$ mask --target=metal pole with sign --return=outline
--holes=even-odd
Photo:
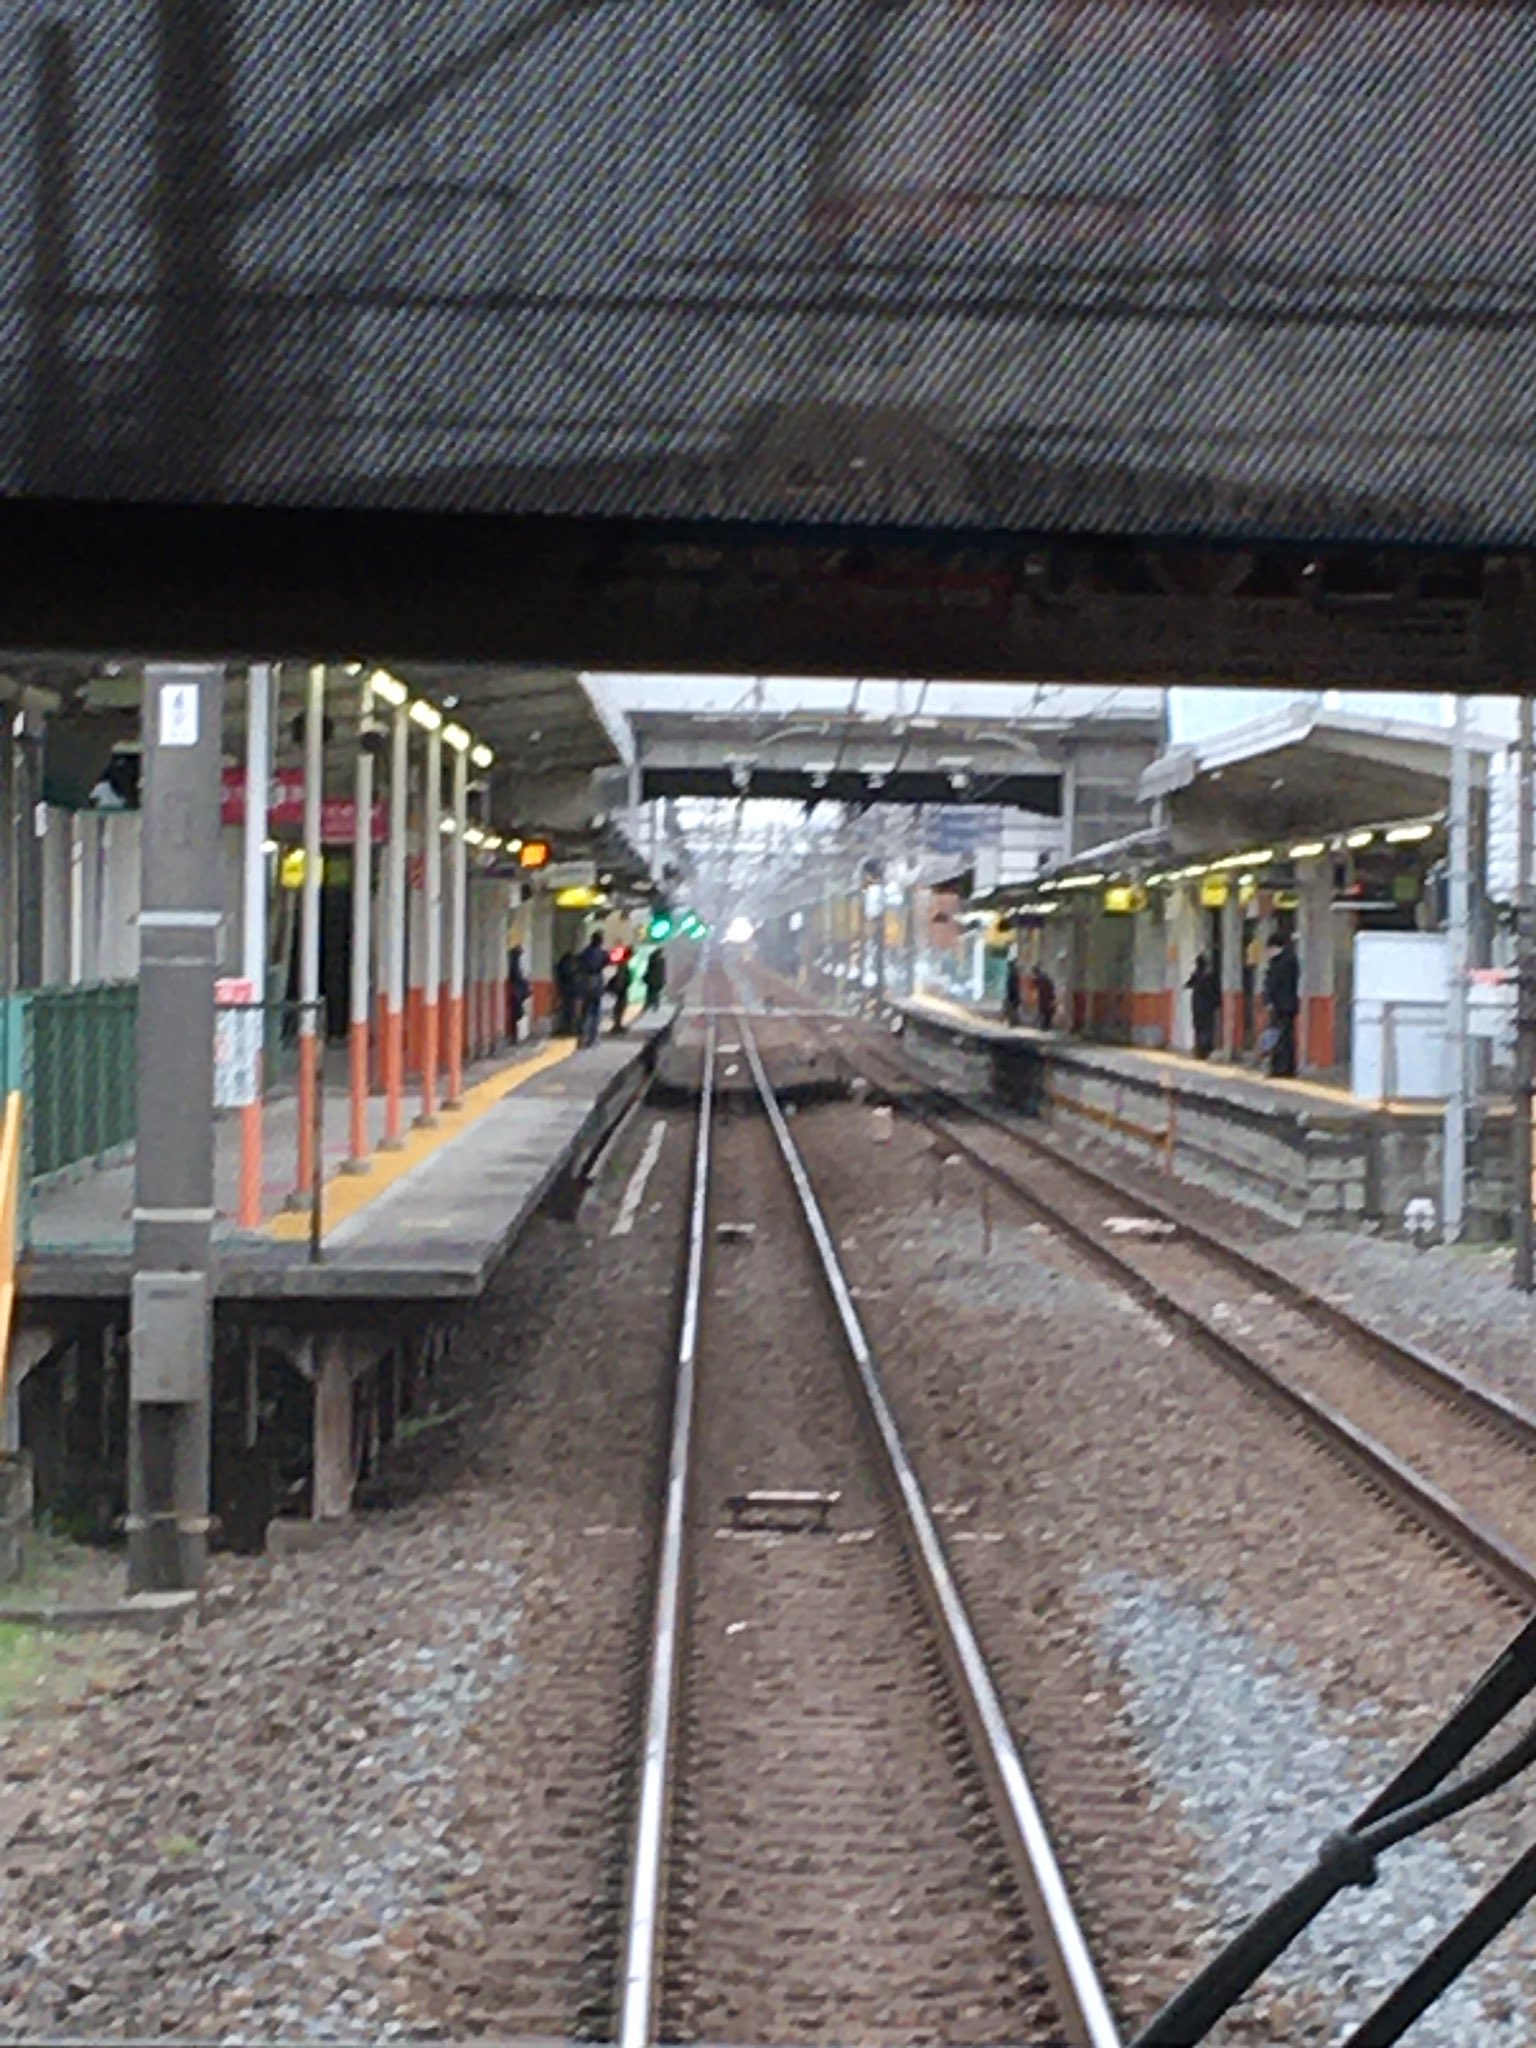
[[[221,813],[223,669],[204,666],[152,666],[146,670],[143,710],[138,1092],[133,1275],[131,1286],[128,1561],[131,1592],[194,1590],[201,1582],[206,1556],[210,1446],[214,1120],[215,979],[222,912]]]

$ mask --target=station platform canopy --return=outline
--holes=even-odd
[[[1353,829],[1431,817],[1445,808],[1451,770],[1451,736],[1426,725],[1299,704],[1199,743],[1172,748],[1148,767],[1141,778],[1140,799],[1157,810],[1171,853],[1202,854],[1229,843],[1323,836]],[[1501,743],[1473,734],[1470,748],[1473,787],[1486,786],[1489,760]]]

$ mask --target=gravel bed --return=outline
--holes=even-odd
[[[927,1137],[902,1122],[882,1145],[866,1111],[826,1108],[796,1123],[929,1490],[956,1509],[953,1554],[1076,1884],[1111,1991],[1128,2021],[1146,2017],[1219,1939],[1222,1868],[1203,1853],[1200,1811],[1189,1811],[1104,1645],[1102,1580],[1123,1572],[1199,1606],[1283,1660],[1331,1713],[1360,1717],[1363,1774],[1379,1784],[1515,1632],[1515,1610],[1212,1363],[1186,1349],[1076,1256],[993,1194],[990,1251],[978,1177],[961,1165],[934,1174]],[[1327,2040],[1329,2020],[1281,1990],[1257,2004],[1233,2039]],[[1463,1831],[1459,1850],[1474,1876],[1523,1845],[1514,1801]],[[1287,1738],[1245,1766],[1277,1803],[1293,1798],[1299,1768]],[[1392,1925],[1392,1893],[1366,1895],[1383,1941]]]
[[[1178,1589],[1118,1571],[1096,1583],[1103,1602],[1102,1638],[1123,1679],[1130,1711],[1164,1781],[1174,1788],[1218,1885],[1221,1933],[1233,1935],[1277,1893],[1312,1865],[1318,1844],[1365,1806],[1379,1759],[1373,1716],[1364,1708],[1331,1712],[1294,1662]],[[1480,1888],[1446,1841],[1423,1836],[1384,1855],[1373,1889],[1345,1891],[1279,1961],[1270,1979],[1308,1997],[1326,1987],[1341,2039],[1409,1972],[1443,1931],[1474,1903]],[[1494,1954],[1458,1981],[1413,2029],[1414,2048],[1514,2048],[1532,2038],[1520,1980]]]
[[[578,1226],[538,1222],[457,1341],[437,1394],[445,1420],[402,1449],[388,1467],[392,1507],[359,1517],[318,1551],[283,1562],[219,1560],[202,1620],[177,1638],[115,1655],[111,1670],[68,1715],[21,1714],[0,1728],[0,2038],[119,2036],[325,2041],[606,2031],[612,2000],[612,1910],[624,1843],[636,1624],[648,1568],[649,1503],[664,1416],[687,1147],[669,1133],[635,1234],[611,1238],[611,1211],[650,1127],[643,1113],[618,1147],[601,1193]]]

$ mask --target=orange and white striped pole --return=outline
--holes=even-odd
[[[247,674],[247,733],[242,915],[242,967],[254,1010],[238,1022],[254,1054],[250,1064],[251,1098],[240,1106],[240,1163],[237,1220],[240,1229],[255,1230],[263,1221],[264,1140],[264,1044],[269,880],[267,838],[271,761],[273,670],[269,664],[253,664]]]
[[[418,699],[412,706],[412,717],[427,730],[427,753],[423,807],[425,947],[423,979],[423,1051],[419,1124],[426,1126],[436,1123],[438,1100],[438,1072],[440,1060],[440,993],[442,977],[442,849],[443,821],[441,803],[442,757],[442,715]]]
[[[320,1017],[320,922],[322,867],[323,742],[326,668],[317,662],[309,669],[304,728],[304,866],[301,905],[298,1132],[295,1195],[304,1207],[315,1199],[318,1167],[315,1142],[317,1092],[322,1085]]]
[[[355,790],[350,977],[349,1052],[349,1172],[366,1172],[371,1150],[369,1127],[372,978],[371,938],[372,932],[373,749],[371,680],[365,675],[360,683]]]
[[[371,680],[371,695],[392,708],[390,784],[384,930],[384,1011],[382,1074],[385,1098],[384,1149],[396,1149],[404,1143],[404,1027],[406,963],[409,760],[408,692],[395,678],[376,672]]]
[[[453,750],[453,834],[450,871],[449,992],[447,1015],[447,1107],[458,1107],[463,1097],[468,896],[468,752],[471,737],[459,726],[448,726],[443,736]]]

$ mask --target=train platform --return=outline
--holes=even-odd
[[[586,1050],[563,1038],[524,1046],[511,1058],[470,1068],[462,1101],[428,1128],[411,1127],[398,1151],[375,1150],[364,1171],[348,1169],[346,1087],[328,1077],[319,1259],[312,1257],[310,1214],[285,1205],[295,1179],[298,1110],[291,1099],[270,1104],[266,1120],[265,1216],[258,1230],[239,1230],[233,1220],[239,1165],[238,1124],[231,1117],[218,1126],[216,1299],[263,1304],[454,1303],[476,1297],[517,1232],[563,1174],[571,1172],[644,1084],[673,1016],[668,1010]],[[44,1315],[70,1303],[126,1301],[131,1276],[133,1167],[128,1161],[41,1189],[35,1197],[20,1284],[28,1315]]]
[[[1086,1136],[1158,1160],[1167,1171],[1259,1206],[1284,1220],[1324,1227],[1401,1230],[1410,1201],[1439,1202],[1442,1111],[1438,1103],[1364,1103],[1336,1084],[1304,1077],[1281,1079],[1219,1061],[1202,1061],[1178,1052],[1087,1043],[1063,1033],[1003,1025],[994,1015],[941,996],[925,994],[891,1005],[903,1020],[907,1043],[958,1087],[993,1093],[1073,1136]],[[1471,1233],[1486,1238],[1505,1234],[1510,1200],[1508,1110],[1493,1104],[1477,1122],[1468,1192]]]

